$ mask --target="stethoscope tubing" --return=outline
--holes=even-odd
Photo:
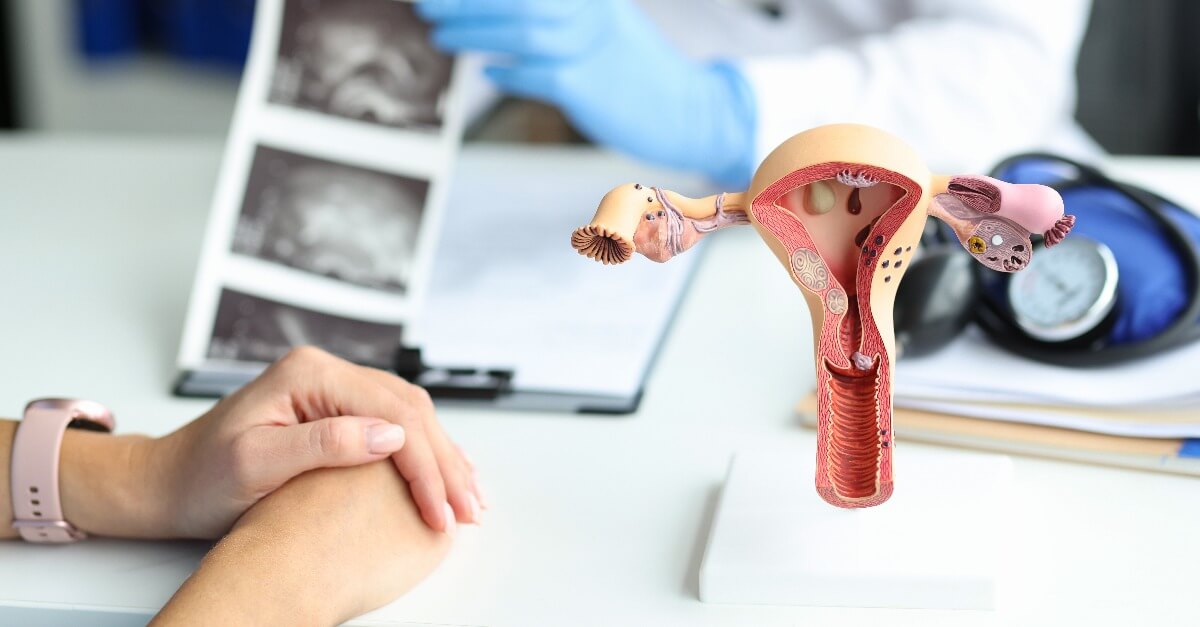
[[[1101,341],[1083,346],[1059,345],[1041,342],[1025,334],[1004,312],[1005,307],[986,296],[982,299],[986,306],[976,309],[976,321],[994,341],[1019,354],[1046,363],[1074,367],[1106,366],[1157,355],[1200,339],[1200,248],[1183,228],[1163,209],[1164,205],[1182,206],[1148,190],[1114,180],[1094,167],[1062,156],[1039,152],[1028,152],[1009,157],[995,167],[990,175],[998,177],[1018,162],[1029,160],[1053,161],[1074,167],[1079,174],[1076,178],[1048,185],[1061,192],[1087,185],[1108,187],[1124,195],[1140,207],[1163,229],[1167,239],[1179,254],[1190,280],[1190,298],[1186,307],[1168,327],[1152,338],[1134,343],[1110,345]]]

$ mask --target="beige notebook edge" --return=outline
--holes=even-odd
[[[1200,476],[1200,458],[1177,457],[1182,440],[1117,436],[1023,423],[964,417],[928,411],[898,408],[893,412],[893,429],[898,440],[919,442],[1108,466],[1196,476]],[[805,427],[816,428],[816,396],[811,392],[795,408]]]

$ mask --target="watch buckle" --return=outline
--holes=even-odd
[[[36,542],[69,542],[82,540],[87,538],[87,534],[65,521],[60,520],[56,521],[34,520],[17,519],[12,522],[12,528],[16,529],[27,541]]]

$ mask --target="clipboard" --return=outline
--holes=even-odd
[[[568,243],[580,207],[592,206],[615,181],[660,181],[702,193],[709,188],[703,180],[669,171],[654,170],[588,147],[543,147],[500,145],[469,145],[460,153],[429,281],[429,292],[420,314],[400,331],[379,330],[389,342],[369,359],[350,360],[390,370],[428,389],[438,403],[522,411],[623,415],[637,411],[646,380],[697,266],[703,261],[705,245],[668,265],[639,258],[614,271],[579,256]],[[177,396],[222,397],[252,380],[268,363],[211,360],[182,368],[173,390]],[[330,339],[313,335],[291,342],[278,330],[281,351],[295,343],[322,344]],[[526,191],[535,186],[545,191],[531,198]],[[322,346],[338,354],[336,344]]]

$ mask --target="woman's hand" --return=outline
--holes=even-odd
[[[215,538],[227,531],[245,510],[292,478],[314,468],[354,466],[390,457],[407,482],[422,518],[435,531],[446,530],[456,516],[460,522],[479,522],[480,498],[469,463],[437,422],[429,395],[422,389],[383,371],[352,364],[314,348],[295,348],[246,387],[222,401],[201,417],[162,439],[145,441],[147,466],[158,475],[169,534],[174,537]]]
[[[152,625],[334,625],[390,602],[422,580],[447,553],[452,535],[434,532],[423,524],[405,483],[390,463],[375,463],[351,468],[314,470],[294,478],[250,509],[223,540],[206,557],[199,568],[168,603]]]

